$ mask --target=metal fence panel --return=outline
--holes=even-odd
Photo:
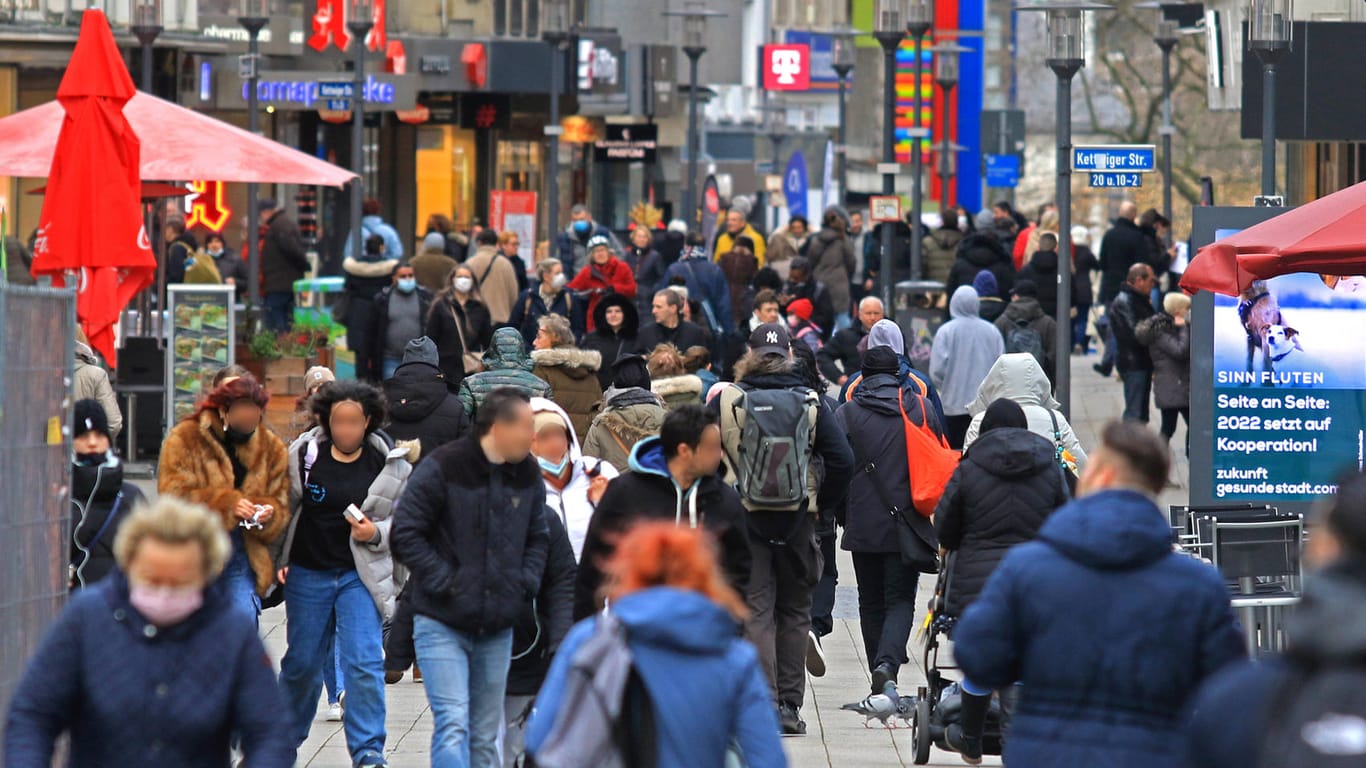
[[[75,296],[68,290],[0,285],[0,527],[6,542],[6,555],[0,558],[0,713],[5,712],[28,659],[64,605],[67,593],[70,460],[70,398],[74,352]]]

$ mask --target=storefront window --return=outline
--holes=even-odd
[[[425,234],[428,216],[439,213],[450,216],[458,228],[467,228],[470,217],[474,215],[476,156],[475,132],[448,125],[426,125],[418,128],[416,170],[417,180],[416,233]]]

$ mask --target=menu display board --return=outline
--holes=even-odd
[[[205,393],[211,389],[213,378],[219,369],[235,362],[234,286],[174,284],[167,286],[169,316],[166,415],[168,428],[192,413]]]

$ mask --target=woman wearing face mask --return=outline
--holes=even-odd
[[[120,525],[134,507],[145,502],[143,494],[135,485],[124,481],[122,464],[112,452],[110,430],[105,412],[96,400],[88,399],[75,402],[71,433],[73,437],[72,526],[70,553],[70,588],[76,589],[96,584],[115,568],[113,544]]]
[[[398,588],[389,549],[390,515],[411,470],[405,449],[397,448],[379,428],[385,417],[385,397],[369,384],[350,380],[325,383],[309,402],[319,424],[293,443],[289,451],[292,520],[278,561],[286,602],[288,648],[281,663],[280,682],[286,693],[291,720],[288,730],[296,746],[305,742],[317,711],[324,667],[334,664],[331,640],[340,653],[346,705],[342,721],[353,766],[384,766],[385,704],[383,689],[383,623],[393,617]]]
[[[519,330],[528,348],[533,347],[539,328],[539,319],[550,314],[556,314],[569,319],[575,338],[582,338],[585,332],[585,302],[566,289],[567,281],[561,261],[548,257],[537,264],[537,281],[519,295],[513,307],[508,326]]]
[[[227,248],[224,236],[219,233],[211,233],[205,238],[204,253],[212,258],[222,279],[223,284],[236,286],[236,296],[240,299],[249,287],[249,279],[248,266],[244,259],[234,250]]]
[[[466,375],[476,373],[483,369],[480,359],[491,343],[493,327],[489,311],[480,298],[473,271],[470,267],[461,265],[452,274],[450,287],[434,300],[427,316],[425,334],[437,344],[441,370],[451,392],[457,392]]]
[[[161,449],[158,476],[158,493],[200,503],[219,514],[232,543],[232,552],[222,577],[234,602],[251,616],[260,615],[260,598],[266,594],[275,576],[268,547],[282,535],[289,517],[287,459],[285,444],[262,423],[269,395],[254,377],[228,377],[205,397],[197,411],[176,425],[169,433]]]
[[[99,583],[74,595],[33,656],[10,705],[3,746],[7,766],[50,766],[59,736],[69,734],[69,765],[228,766],[231,739],[237,741],[247,766],[289,768],[297,754],[281,724],[285,705],[254,622],[234,606],[229,587],[218,579],[233,551],[214,511],[164,495],[155,505],[132,510],[113,543],[119,569]]]
[[[602,361],[598,373],[599,384],[604,391],[610,386],[613,378],[613,365],[620,358],[629,354],[636,348],[640,322],[640,316],[633,301],[619,294],[608,294],[596,307],[595,330],[583,337],[582,349],[599,352]]]
[[[532,397],[531,405],[535,418],[535,437],[532,444],[532,452],[540,466],[546,490],[546,502],[568,531],[576,562],[580,559],[589,523],[596,505],[606,490],[609,482],[620,474],[611,464],[582,454],[576,429],[566,412],[554,402],[546,398]]]

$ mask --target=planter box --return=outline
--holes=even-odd
[[[302,378],[308,369],[309,361],[304,357],[284,357],[273,361],[267,361],[264,365],[265,376],[269,379],[296,376]]]

